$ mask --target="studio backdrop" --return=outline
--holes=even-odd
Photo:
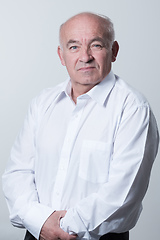
[[[0,141],[1,145],[0,156],[0,173],[3,173],[9,157],[10,150],[16,136],[22,125],[29,104],[32,98],[38,94],[42,89],[54,86],[67,78],[67,73],[65,69],[61,64],[57,54],[58,36],[59,26],[67,19],[73,15],[83,11],[89,11],[106,15],[110,17],[114,23],[116,34],[116,39],[119,43],[120,49],[117,60],[113,65],[114,72],[145,95],[150,103],[159,125],[160,121],[160,78],[159,74],[160,64],[159,55],[160,57],[160,13],[159,15],[160,4],[159,0],[136,0],[132,1],[126,0],[80,0],[82,1],[68,0],[0,0],[0,106]],[[130,240],[144,240],[159,239],[160,215],[160,190],[159,186],[160,178],[160,160],[158,155],[153,168],[149,189],[144,201],[144,209],[136,227],[130,232]],[[9,221],[9,214],[2,190],[0,186],[0,238],[4,240],[22,240],[24,235],[24,230],[14,228]]]

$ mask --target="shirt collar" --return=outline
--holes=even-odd
[[[88,93],[85,94],[87,94],[94,100],[101,105],[104,105],[107,98],[110,92],[114,86],[116,81],[115,76],[111,70],[110,72],[104,79],[104,80],[91,89]]]
[[[85,94],[84,94],[79,97],[83,97],[88,96],[95,101],[101,105],[105,105],[104,104],[110,92],[114,86],[116,81],[115,76],[111,70],[110,73],[105,77],[103,81],[98,84]],[[70,79],[66,79],[68,80],[66,81],[61,85],[61,89],[58,95],[56,100],[59,101],[64,97],[67,96],[71,98],[71,83]]]
[[[56,102],[60,101],[62,99],[67,96],[70,97],[71,95],[71,82],[69,78],[68,79],[59,85],[59,90],[55,100],[56,100]]]

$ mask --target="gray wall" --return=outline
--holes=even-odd
[[[82,11],[91,11],[101,13],[109,16],[114,22],[116,33],[116,38],[120,45],[120,51],[117,61],[113,66],[114,72],[119,75],[130,84],[141,91],[148,98],[156,117],[159,125],[160,117],[159,105],[160,101],[159,80],[160,32],[159,28],[160,20],[160,13],[159,15],[160,4],[159,0],[136,0],[132,1],[126,0],[79,0],[81,1],[69,0],[0,0],[0,79],[1,83],[0,92],[0,140],[1,144],[0,159],[0,174],[2,175],[9,155],[10,149],[17,134],[22,124],[28,105],[32,98],[44,88],[52,86],[66,79],[67,74],[64,67],[62,67],[58,58],[56,51],[58,43],[58,30],[61,23],[71,16]],[[144,201],[144,209],[140,219],[137,225],[131,232],[131,240],[140,239],[150,240],[151,239],[159,239],[160,215],[160,192],[159,188],[160,176],[160,162],[158,156],[153,168],[149,190]],[[8,217],[8,211],[1,188],[0,186],[0,238],[4,240],[21,240],[24,234],[24,230],[17,229],[11,226]]]

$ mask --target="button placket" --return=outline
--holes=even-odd
[[[69,165],[70,157],[74,144],[77,134],[81,117],[83,110],[85,106],[86,100],[82,99],[76,106],[72,114],[72,116],[68,125],[68,127],[61,153],[60,161],[56,178],[55,184],[54,186],[53,199],[57,210],[60,209],[61,201],[62,194],[65,181],[67,173],[68,165]]]

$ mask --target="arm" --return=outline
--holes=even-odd
[[[75,207],[69,209],[61,222],[61,228],[68,232],[76,232],[80,238],[87,237],[88,239],[95,234],[98,235],[102,235],[108,232],[122,232],[128,230],[133,227],[137,220],[136,216],[140,214],[140,209],[141,203],[147,189],[152,165],[156,155],[158,146],[158,136],[155,119],[154,119],[153,115],[148,106],[144,106],[142,107],[129,109],[131,111],[124,112],[116,134],[113,146],[113,151],[112,158],[110,162],[109,179],[96,193],[90,195],[86,198],[81,200]]]
[[[13,146],[11,152],[11,156],[2,179],[3,181],[3,188],[9,209],[11,222],[14,226],[22,228],[24,227],[30,231],[37,239],[41,228],[46,219],[53,213],[55,209],[52,209],[39,203],[38,195],[35,183],[35,171],[34,167],[35,161],[35,153],[36,139],[35,139],[37,120],[37,107],[36,100],[34,100],[31,105],[28,112],[26,119],[25,117],[24,125]]]
[[[7,167],[5,172],[3,176],[3,188],[9,209],[10,213],[10,217],[11,221],[14,226],[22,228],[24,227],[37,239],[39,238],[40,230],[42,236],[46,239],[50,239],[51,237],[55,239],[59,236],[63,239],[72,239],[76,237],[70,235],[61,230],[59,226],[59,219],[65,215],[66,211],[53,212],[56,210],[51,208],[40,203],[35,181],[35,167],[36,145],[36,133],[38,125],[39,120],[38,116],[39,116],[37,104],[36,100],[34,100],[31,105],[28,112],[27,116],[25,120],[23,128],[17,138],[11,152],[11,156]]]

